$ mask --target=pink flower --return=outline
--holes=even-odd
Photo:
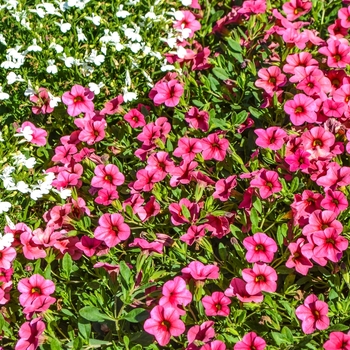
[[[183,86],[178,81],[174,79],[167,82],[160,82],[156,84],[154,88],[156,91],[156,93],[153,98],[154,103],[156,106],[161,104],[163,103],[168,107],[175,107],[179,102],[182,95],[184,91]]]
[[[115,190],[116,186],[122,185],[125,179],[124,175],[120,172],[117,166],[113,164],[104,165],[100,163],[94,170],[94,176],[91,181],[91,186],[108,190]]]
[[[229,141],[223,138],[220,138],[218,133],[214,133],[209,135],[205,138],[201,140],[202,148],[203,150],[202,155],[204,160],[207,160],[214,159],[218,161],[222,161],[225,159],[227,148],[228,150],[229,145]]]
[[[309,216],[309,223],[304,227],[302,231],[303,235],[307,236],[314,233],[321,232],[326,228],[330,227],[335,229],[339,235],[343,230],[343,226],[337,219],[336,221],[337,214],[332,211],[326,210],[322,211],[320,210],[316,210]]]
[[[245,0],[242,5],[242,9],[241,7],[238,11],[238,13],[243,14],[256,14],[265,13],[266,9],[266,0]]]
[[[130,234],[130,227],[124,223],[124,218],[119,214],[113,214],[105,213],[100,217],[99,222],[99,226],[95,229],[94,233],[94,237],[104,242],[109,247],[113,247],[122,241],[124,241],[129,238]]]
[[[252,302],[259,303],[263,301],[264,296],[260,292],[254,295],[251,295],[247,292],[246,287],[246,282],[239,278],[233,278],[228,289],[225,290],[224,294],[229,297],[235,296],[239,300],[244,303],[248,302]]]
[[[348,240],[341,236],[337,232],[334,228],[328,227],[322,231],[318,231],[312,234],[312,240],[316,246],[313,251],[314,256],[317,258],[325,258],[333,262],[339,262],[342,256],[343,251],[347,250],[348,244]]]
[[[182,198],[179,203],[173,203],[169,205],[169,211],[171,215],[171,221],[173,225],[178,226],[182,224],[196,221],[198,219],[200,211],[200,208],[198,204],[190,202],[187,198]],[[190,214],[188,218],[184,216],[183,211],[183,207],[187,208]]]
[[[277,250],[277,245],[275,241],[264,233],[255,233],[252,237],[248,237],[243,240],[244,247],[248,250],[246,254],[246,260],[251,263],[260,262],[258,261],[269,263],[273,261],[274,254]]]
[[[35,350],[38,348],[41,336],[44,331],[46,327],[44,322],[42,322],[42,318],[39,317],[34,319],[29,322],[26,322],[20,327],[19,334],[20,339],[18,341],[15,347],[15,350]]]
[[[279,67],[273,66],[268,67],[270,68],[263,68],[259,70],[258,75],[261,78],[257,80],[256,79],[255,86],[262,88],[269,94],[272,94],[287,83],[287,79],[285,75],[281,73],[281,69]]]
[[[85,142],[89,145],[92,145],[104,139],[105,135],[105,129],[107,125],[106,121],[102,119],[103,120],[87,120],[84,124],[83,128],[79,134],[79,140]]]
[[[55,150],[55,154],[52,158],[52,161],[56,162],[60,162],[63,164],[69,164],[71,161],[73,157],[72,156],[78,152],[77,148],[72,144],[64,144],[64,145],[56,147]]]
[[[204,232],[205,225],[201,225],[199,226],[190,226],[187,231],[187,233],[181,236],[180,239],[182,241],[186,243],[191,246],[192,245],[196,242],[198,242],[201,238],[205,236],[205,230]]]
[[[271,292],[275,292],[277,288],[277,274],[275,270],[271,267],[265,264],[254,263],[253,269],[247,268],[242,271],[242,275],[243,279],[247,282],[246,289],[249,294],[254,295],[262,291]]]
[[[256,144],[257,145],[263,148],[269,148],[272,150],[277,150],[281,149],[285,142],[284,139],[287,135],[287,133],[282,129],[278,127],[270,127],[266,130],[262,129],[258,129],[254,130],[255,134],[259,136],[258,137],[255,142]]]
[[[183,274],[187,275],[188,277],[192,277],[193,279],[198,280],[217,279],[219,276],[219,269],[217,266],[213,265],[205,265],[199,261],[193,261],[185,268],[181,270]]]
[[[311,154],[312,158],[325,157],[329,154],[331,148],[335,142],[335,136],[331,132],[327,131],[322,127],[315,127],[310,130],[305,132],[301,137],[305,151],[309,152]]]
[[[171,336],[178,336],[184,333],[185,329],[185,325],[179,318],[179,314],[176,309],[172,308],[164,308],[161,306],[157,306],[152,309],[150,314],[151,318],[147,319],[144,324],[144,330],[148,333],[154,335],[156,339],[160,346],[166,346],[170,341]]]
[[[155,252],[159,254],[162,254],[163,252],[163,244],[159,242],[156,241],[149,243],[147,240],[139,238],[135,238],[133,242],[128,245],[131,247],[137,247],[141,248],[142,253],[145,254],[149,255],[151,252]]]
[[[341,332],[331,332],[329,336],[329,340],[324,343],[323,348],[326,350],[349,350],[350,348],[350,336],[349,334],[345,334]]]
[[[52,113],[54,109],[50,105],[51,100],[48,91],[44,88],[39,88],[38,93],[35,94],[30,96],[29,100],[37,105],[32,107],[32,112],[37,115],[40,114],[48,114]]]
[[[7,270],[11,268],[12,264],[12,263],[16,257],[16,250],[12,247],[8,247],[1,250],[0,251],[0,268]]]
[[[136,174],[137,180],[135,181],[133,186],[136,191],[142,191],[140,190],[147,192],[151,191],[155,183],[160,182],[162,179],[162,173],[159,172],[157,168],[153,168],[149,170],[145,169],[138,170]]]
[[[338,17],[340,21],[341,27],[346,28],[346,29],[350,28],[350,19],[349,21],[350,13],[350,6],[346,8],[343,8],[339,9],[338,13]]]
[[[293,99],[294,100],[289,100],[285,103],[284,108],[285,112],[290,115],[291,122],[297,126],[301,125],[305,122],[313,123],[318,119],[316,114],[317,108],[314,99],[303,94],[296,94]]]
[[[136,109],[131,109],[128,113],[124,115],[124,120],[125,120],[129,123],[132,128],[136,128],[145,126],[146,124],[145,119],[143,114]]]
[[[200,140],[193,138],[181,137],[178,142],[178,147],[173,151],[173,155],[178,157],[182,157],[184,159],[188,161],[192,161],[195,158],[196,154],[200,153],[203,150],[202,145]]]
[[[278,179],[278,173],[274,171],[270,171],[262,170],[257,177],[250,182],[250,186],[254,187],[259,189],[259,193],[262,199],[265,199],[269,197],[274,193],[276,193],[282,190],[282,186],[279,180]]]
[[[296,315],[298,319],[302,321],[302,329],[305,334],[309,334],[313,333],[316,329],[320,330],[324,330],[328,328],[330,322],[328,316],[327,317],[328,311],[328,307],[327,303],[319,300],[316,295],[312,294],[305,298],[304,305],[299,306],[296,310]]]
[[[30,122],[27,121],[23,123],[21,127],[16,130],[19,135],[17,136],[24,136],[25,139],[29,142],[33,144],[35,144],[39,146],[44,146],[46,143],[47,132],[44,129],[38,128],[35,125]]]
[[[186,287],[186,283],[184,279],[180,277],[175,277],[174,279],[167,282],[163,285],[162,292],[162,296],[159,301],[159,305],[165,308],[172,308],[177,309],[178,305],[185,306],[189,304],[192,300],[192,295],[190,291]],[[179,314],[185,314],[185,312],[178,310]]]
[[[311,10],[312,6],[312,5],[311,1],[299,0],[292,0],[289,2],[287,2],[283,4],[283,9],[287,16],[287,20],[292,21],[307,13]]]
[[[313,265],[309,259],[305,256],[304,255],[302,251],[302,248],[305,243],[305,239],[301,238],[300,238],[295,242],[293,242],[288,245],[288,248],[291,254],[291,255],[286,263],[287,268],[292,268],[294,267],[296,271],[303,275],[307,275],[309,270]]]
[[[194,32],[197,31],[201,28],[201,24],[194,18],[196,18],[191,12],[186,10],[187,11],[179,11],[178,16],[176,19],[178,19],[173,25],[174,28],[177,29],[183,33],[183,37],[186,38],[191,38],[194,36]]]
[[[218,180],[215,185],[215,191],[213,194],[213,198],[219,199],[222,201],[227,201],[231,195],[233,189],[237,186],[236,175],[232,175],[225,179]]]
[[[284,158],[285,162],[289,165],[289,169],[292,173],[300,169],[302,170],[306,169],[310,166],[310,162],[309,158],[311,155],[310,153],[305,151],[301,149],[299,149],[293,154],[288,156]]]
[[[342,211],[346,210],[348,207],[348,202],[343,192],[339,191],[333,191],[329,188],[326,192],[325,198],[321,201],[321,204],[324,209],[332,211],[338,215]]]
[[[199,349],[201,350],[225,350],[227,349],[225,343],[219,340],[214,340],[216,341],[213,341],[204,345]]]
[[[51,280],[47,280],[39,274],[34,274],[29,278],[25,278],[20,280],[18,284],[18,289],[21,294],[19,298],[20,304],[25,307],[31,304],[37,298],[41,296],[50,296],[50,294],[54,293],[55,289],[55,284]]]
[[[67,112],[69,115],[74,117],[80,115],[78,114],[82,113],[94,112],[94,105],[92,101],[94,97],[94,93],[87,88],[85,88],[79,85],[74,85],[70,92],[65,92],[62,96],[62,102],[68,106]]]
[[[264,350],[266,346],[266,343],[264,339],[260,337],[254,332],[250,332],[243,337],[242,340],[235,344],[233,350],[253,350],[251,349],[258,350]]]
[[[123,108],[120,105],[124,102],[123,97],[122,95],[118,95],[118,96],[114,98],[105,104],[104,108],[102,109],[100,113],[103,115],[107,114],[110,115],[123,112]]]
[[[196,341],[200,341],[205,343],[210,341],[214,336],[215,338],[215,331],[213,327],[214,323],[213,321],[206,321],[200,325],[196,325],[192,327],[188,330],[187,337],[189,343],[193,343]]]
[[[318,66],[317,60],[313,59],[311,54],[308,52],[302,52],[300,53],[288,55],[286,59],[287,63],[287,64],[284,65],[283,70],[286,73],[294,74],[296,66],[297,67],[298,67]]]
[[[318,51],[320,53],[327,56],[327,65],[330,67],[341,68],[345,68],[350,62],[350,55],[349,57],[350,48],[348,45],[343,43],[342,41],[338,40],[329,39],[327,42],[328,46],[321,47]]]
[[[91,238],[87,236],[82,236],[79,242],[74,245],[79,249],[83,251],[86,256],[91,257],[95,255],[97,248],[101,245],[102,241],[99,240],[94,238]]]
[[[205,309],[205,314],[208,316],[227,316],[230,314],[230,310],[228,306],[227,305],[231,304],[231,300],[227,297],[221,292],[215,292],[210,296],[206,296],[202,299],[202,303]]]
[[[185,114],[185,120],[189,123],[190,127],[191,127],[195,129],[199,129],[204,132],[207,132],[209,129],[209,123],[208,125],[209,119],[209,115],[207,111],[199,111],[197,107],[191,107],[189,111]]]

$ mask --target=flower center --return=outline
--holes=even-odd
[[[302,12],[303,12],[303,8],[299,8],[301,7],[297,8],[294,10],[294,14],[297,15]]]
[[[265,249],[263,245],[262,244],[258,244],[255,248],[255,251],[265,251]]]
[[[111,175],[106,175],[104,178],[104,180],[111,182],[113,179]]]
[[[340,82],[339,79],[333,79],[332,81],[332,85],[336,87],[339,87],[340,86]]]
[[[304,110],[305,109],[301,106],[299,106],[295,109],[295,113],[302,113]]]
[[[316,320],[320,319],[320,315],[319,311],[315,310],[314,309],[313,314]]]
[[[335,243],[335,242],[332,238],[328,238],[326,241],[326,242],[331,244],[334,245]]]
[[[73,101],[75,102],[73,103],[81,102],[82,101],[82,97],[80,96],[76,96],[78,97],[75,97]]]
[[[256,275],[255,282],[264,282],[265,281],[265,277],[262,275],[258,275],[257,277]]]
[[[266,182],[266,186],[270,188],[271,190],[273,186],[273,184],[271,182]]]
[[[317,139],[313,141],[313,145],[314,147],[318,146],[322,146],[323,144],[323,142],[321,140]]]
[[[274,77],[270,77],[269,82],[274,84],[275,82],[276,84],[276,78]]]
[[[41,293],[41,289],[38,287],[32,287],[31,292],[32,294],[39,293],[40,294]]]
[[[161,322],[161,325],[167,329],[168,330],[169,330],[171,325],[169,321],[165,320]]]
[[[119,232],[119,228],[115,226],[112,226],[112,230],[117,233]]]
[[[336,60],[335,61],[339,62],[341,60],[341,56],[338,54],[337,54],[332,57]]]

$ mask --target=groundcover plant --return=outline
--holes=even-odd
[[[350,1],[329,0],[163,1],[117,1],[73,0],[52,2],[5,0],[0,4],[0,226],[0,348],[20,350],[79,349],[131,350],[154,349],[219,350],[307,349],[350,350],[349,193],[350,177]]]

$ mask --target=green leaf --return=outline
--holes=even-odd
[[[62,349],[62,345],[60,341],[55,338],[52,338],[51,342],[50,343],[50,349],[53,350],[60,350]]]
[[[257,226],[258,226],[259,222],[259,216],[255,208],[253,208],[251,209],[250,218],[252,225]]]
[[[122,278],[126,283],[128,285],[130,280],[131,274],[130,268],[126,265],[126,263],[122,260],[119,265],[120,269],[120,273]]]
[[[76,350],[81,350],[83,346],[83,342],[81,338],[80,337],[76,337],[74,341],[73,342],[73,348],[71,349]]]
[[[222,80],[226,80],[230,79],[229,75],[228,74],[223,68],[219,67],[214,67],[213,70],[214,75],[218,78]]]
[[[124,314],[123,319],[133,323],[137,323],[141,322],[145,320],[149,317],[149,313],[145,310],[141,308],[137,308],[135,309],[134,309],[125,315]]]
[[[182,214],[187,220],[191,221],[191,214],[189,210],[185,205],[181,205],[181,212]]]
[[[230,38],[228,38],[228,44],[231,48],[232,50],[240,53],[242,50],[242,46],[237,42]]]
[[[79,317],[78,324],[78,328],[79,332],[84,339],[89,339],[91,332],[91,323],[86,320],[85,318],[81,317]]]
[[[67,278],[69,278],[70,274],[71,274],[72,270],[73,263],[70,254],[66,253],[67,254],[64,254],[62,261],[62,268]]]
[[[240,125],[245,122],[248,116],[248,112],[244,110],[243,110],[233,117],[233,124],[236,125]]]
[[[329,332],[336,331],[347,331],[349,330],[349,326],[347,326],[343,324],[337,324],[333,326],[332,326],[326,330]]]
[[[257,196],[256,199],[254,201],[253,205],[255,209],[256,209],[259,214],[263,213],[262,212],[262,204],[259,198]]]
[[[292,181],[290,189],[291,193],[293,194],[298,190],[299,186],[299,177],[295,176]]]
[[[94,322],[102,322],[108,319],[111,320],[115,320],[100,312],[99,309],[93,306],[86,306],[79,310],[79,315],[89,321]]]

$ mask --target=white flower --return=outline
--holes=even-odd
[[[16,185],[16,190],[17,190],[22,193],[26,193],[30,192],[30,188],[29,188],[28,184],[27,184],[23,181],[19,181]]]
[[[71,190],[69,189],[64,189],[58,190],[53,188],[52,191],[58,193],[62,199],[68,199],[66,198],[71,197]]]
[[[55,60],[48,60],[48,65],[49,65],[46,69],[47,72],[52,74],[56,74],[58,71],[58,69],[56,65],[55,64]]]
[[[44,192],[38,189],[35,189],[30,191],[30,195],[31,199],[36,200],[37,200],[43,196]]]
[[[0,43],[1,43],[6,46],[7,45],[6,40],[2,33],[0,33]]]
[[[78,36],[78,42],[82,42],[87,41],[87,39],[81,28],[77,27],[76,28]]]
[[[124,87],[122,88],[123,94],[123,98],[124,102],[128,102],[136,99],[137,97],[137,93],[133,92],[129,92],[127,88],[128,87]]]
[[[123,50],[125,47],[125,46],[119,43],[116,43],[115,46],[116,51],[118,51],[118,52]]]
[[[47,13],[48,14],[61,16],[60,12],[56,9],[54,5],[50,3],[43,3],[37,6],[41,6],[44,7],[44,8]]]
[[[62,53],[64,49],[63,48],[61,45],[57,44],[54,42],[52,42],[49,47],[49,48],[53,48],[56,52],[57,53]]]
[[[13,72],[10,72],[7,76],[6,78],[9,85],[10,85],[16,82],[22,82],[25,80],[20,76],[22,75],[17,75]]]
[[[14,237],[13,233],[6,233],[3,235],[0,234],[0,251],[4,250],[6,248],[10,247],[13,241],[14,241]]]
[[[101,51],[105,56],[107,53],[107,47],[104,45],[102,45],[101,50]]]
[[[105,84],[101,82],[98,85],[92,82],[88,84],[89,87],[92,92],[94,92],[94,94],[98,95],[100,93],[100,89],[105,86]]]
[[[5,213],[3,212],[8,212],[9,210],[12,206],[10,202],[4,201],[6,202],[0,202],[0,214]]]
[[[35,95],[36,91],[34,90],[30,80],[28,80],[28,88],[25,90],[24,95],[26,96],[30,96]]]
[[[55,24],[59,26],[62,33],[65,33],[71,29],[71,24],[69,23],[63,23],[63,21],[62,19],[60,23],[56,22],[54,22]]]
[[[101,21],[101,17],[92,13],[92,17],[86,16],[85,19],[90,20],[97,26],[99,26]]]
[[[175,13],[173,14],[176,20],[179,21],[183,19],[184,17],[184,15],[182,11],[175,11]]]
[[[61,98],[59,97],[57,97],[53,96],[48,90],[48,94],[50,98],[50,100],[49,104],[51,108],[53,108],[57,107],[59,102],[61,102]]]
[[[98,66],[99,66],[104,62],[105,58],[103,55],[97,55],[97,51],[93,49],[90,55],[86,60],[88,62],[93,63]]]
[[[38,52],[42,51],[42,48],[41,47],[37,45],[36,39],[33,39],[32,44],[32,45],[27,48],[27,52]]]
[[[46,14],[45,10],[42,8],[38,7],[38,6],[37,4],[36,9],[29,9],[29,12],[36,13],[40,18],[44,18]]]
[[[140,44],[141,43],[134,43],[130,45],[128,45],[128,46],[133,53],[136,53],[140,51],[142,47]]]
[[[1,85],[0,86],[0,101],[3,100],[9,99],[10,95],[4,92],[3,92],[2,88],[3,89]]]
[[[14,136],[23,136],[29,143],[33,138],[33,130],[29,127],[31,126],[26,126],[22,129],[21,127],[19,133],[14,134]]]
[[[4,141],[3,136],[2,138],[3,135],[1,131],[0,132],[0,142]]]
[[[165,65],[161,67],[161,70],[162,72],[175,70],[175,66],[171,65]]]
[[[129,12],[125,10],[123,10],[123,5],[121,5],[120,4],[119,9],[116,14],[116,17],[121,18],[125,18],[130,15],[130,12]]]
[[[154,8],[155,7],[151,6],[150,11],[146,13],[144,17],[147,18],[151,19],[152,20],[156,20],[157,18],[156,14],[154,12]]]
[[[22,47],[20,46],[16,46],[16,48],[13,48],[7,49],[6,59],[7,60],[1,63],[1,67],[7,69],[11,68],[12,69],[20,68],[24,63],[25,55],[21,53],[18,50]]]
[[[185,6],[190,6],[192,4],[192,0],[181,0],[182,5]]]
[[[14,230],[15,228],[15,226],[11,219],[5,214],[5,217],[7,224],[10,228],[10,229]]]
[[[139,33],[139,28],[134,29],[132,28],[126,28],[125,30],[124,28],[124,33],[127,38],[133,41],[141,42],[142,40],[142,38],[140,34]]]

